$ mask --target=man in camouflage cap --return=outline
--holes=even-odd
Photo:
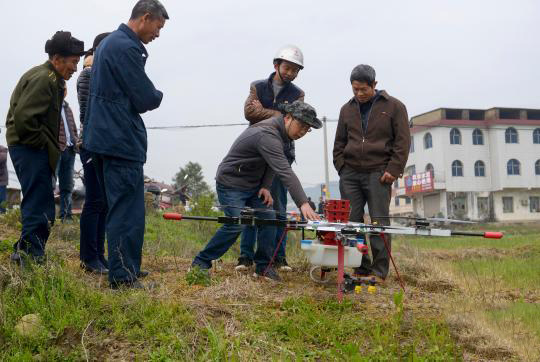
[[[55,219],[55,209],[52,184],[54,171],[60,155],[59,142],[59,131],[65,83],[77,69],[80,58],[85,52],[83,42],[71,36],[71,32],[59,31],[45,44],[45,51],[48,55],[48,61],[29,70],[21,77],[12,94],[6,124],[6,138],[11,158],[22,189],[23,199],[21,204],[22,222],[22,230],[20,240],[14,245],[15,251],[11,257],[12,261],[22,263],[21,254],[27,254],[38,262],[42,261],[45,253],[45,245],[49,235],[49,231]]]
[[[274,204],[269,190],[274,176],[278,177],[288,189],[293,199],[307,220],[319,220],[318,216],[310,206],[306,195],[299,180],[293,171],[284,153],[284,144],[293,140],[298,140],[314,128],[318,129],[322,127],[322,123],[317,117],[315,109],[303,101],[296,101],[291,104],[285,104],[281,109],[284,114],[255,124],[246,129],[236,140],[218,168],[216,179],[216,188],[220,204],[223,205],[225,214],[230,217],[239,217],[242,208],[247,207],[258,209],[264,209]],[[216,233],[206,246],[195,258],[192,265],[207,270],[211,268],[213,260],[219,259],[234,243],[242,231],[243,225],[224,224]],[[274,251],[275,226],[257,226],[257,250],[254,257],[256,267],[254,275],[277,281],[281,278],[274,268],[269,264]],[[256,210],[256,217],[265,219],[274,218],[273,210],[269,207],[267,211]]]

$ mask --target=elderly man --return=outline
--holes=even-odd
[[[293,171],[285,154],[284,145],[292,140],[298,140],[313,128],[321,128],[322,122],[317,118],[314,108],[300,100],[284,106],[285,116],[278,116],[255,124],[246,129],[236,140],[218,168],[216,179],[216,187],[219,201],[224,207],[225,216],[238,217],[242,208],[247,206],[257,209],[272,205],[273,200],[269,191],[275,174],[287,188],[305,218],[309,220],[318,220],[318,216],[310,206],[306,195],[299,180]],[[210,269],[212,260],[219,259],[234,243],[242,231],[243,226],[224,224],[206,246],[195,258],[192,264],[204,270]],[[257,250],[254,256],[255,267],[255,275],[276,281],[280,280],[279,274],[269,264],[274,250],[275,226],[257,226]],[[263,219],[273,218],[273,213],[257,210],[256,216]]]
[[[129,23],[120,25],[118,29],[102,40],[94,55],[89,95],[84,124],[83,148],[93,153],[99,182],[102,187],[108,209],[106,228],[108,247],[109,280],[111,288],[116,289],[120,287],[137,288],[145,288],[137,279],[145,274],[140,271],[145,221],[143,165],[146,161],[147,137],[145,126],[140,114],[157,108],[161,103],[163,95],[153,84],[146,74],[144,67],[149,56],[144,45],[159,37],[160,31],[169,17],[163,5],[158,0],[140,0],[134,5]]]
[[[389,207],[391,195],[391,186],[395,179],[402,176],[408,157],[410,141],[410,134],[406,107],[397,99],[391,96],[385,91],[376,89],[375,71],[370,65],[358,65],[351,73],[350,80],[354,97],[341,108],[335,139],[333,154],[335,167],[340,177],[340,190],[342,198],[350,200],[351,209],[350,221],[363,222],[364,208],[367,202],[371,219],[383,225],[389,225]],[[383,241],[380,236],[371,235],[370,240],[373,262],[365,255],[360,268],[354,272],[358,275],[374,275],[378,282],[383,282],[389,272],[389,257]],[[389,245],[391,237],[387,237]]]
[[[60,151],[58,142],[65,83],[77,69],[77,65],[84,52],[84,43],[71,36],[70,32],[58,31],[44,46],[50,58],[43,64],[32,68],[21,77],[12,95],[6,123],[7,130],[6,137],[11,158],[22,189],[23,197],[21,206],[22,218],[22,232],[19,241],[14,245],[15,251],[11,257],[12,261],[23,263],[25,253],[37,262],[43,262],[45,254],[45,246],[49,236],[49,231],[55,219],[55,211],[53,191],[53,177],[60,155]]]

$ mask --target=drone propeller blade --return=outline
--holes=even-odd
[[[453,219],[441,218],[427,218],[425,219],[429,221],[440,222],[445,222],[457,224],[476,224],[476,222],[470,221]]]
[[[242,207],[233,205],[216,205],[217,208],[222,209],[228,208],[239,209],[245,211],[263,212],[267,212],[270,211],[275,212],[275,210],[271,208],[253,208],[246,206]]]
[[[190,216],[177,213],[163,213],[163,218],[167,220],[174,220],[178,221],[185,220],[191,220],[210,221],[218,221],[218,218],[214,217],[194,216]]]
[[[450,223],[461,224],[474,224],[477,222],[470,221],[453,219],[443,218],[420,218],[408,216],[375,216],[371,218],[374,219],[400,219],[418,221],[444,222]]]

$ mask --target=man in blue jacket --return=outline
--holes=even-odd
[[[112,289],[116,289],[123,286],[130,288],[144,288],[137,278],[145,275],[140,271],[145,221],[143,173],[143,165],[146,161],[147,137],[145,126],[140,114],[158,108],[164,95],[156,89],[146,74],[144,69],[148,54],[144,46],[158,37],[168,17],[167,11],[158,0],[139,0],[133,9],[129,23],[121,25],[101,42],[94,56],[89,96],[84,124],[83,147],[94,154],[98,179],[103,189],[108,209],[106,228],[108,244],[109,280]]]

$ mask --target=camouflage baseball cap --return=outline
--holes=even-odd
[[[288,104],[283,104],[281,108],[282,112],[289,114],[295,119],[302,122],[307,124],[313,128],[318,129],[322,128],[322,122],[317,117],[315,109],[310,105],[306,103],[299,100],[297,100],[292,103]]]

